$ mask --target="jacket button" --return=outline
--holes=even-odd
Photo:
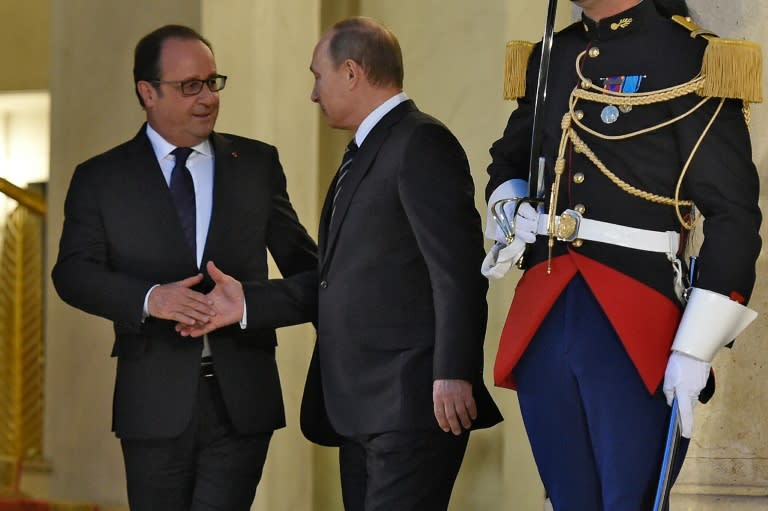
[[[585,181],[585,176],[582,172],[578,172],[573,175],[573,182],[577,184],[581,184]]]
[[[572,242],[571,243],[572,247],[577,248],[578,248],[582,247],[583,243],[584,243],[582,239],[577,239]]]
[[[322,280],[320,283],[320,287],[323,289],[326,289],[328,286],[328,284],[326,280]]]
[[[598,47],[592,47],[588,52],[589,57],[593,58],[597,58],[600,54],[600,51]]]
[[[586,207],[582,204],[577,204],[574,206],[574,210],[583,215],[585,212],[586,211]]]

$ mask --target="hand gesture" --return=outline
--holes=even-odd
[[[204,275],[198,274],[183,280],[156,286],[150,291],[147,303],[147,309],[150,316],[155,318],[173,320],[183,325],[206,324],[215,313],[211,301],[203,294],[190,289],[202,281]]]
[[[215,285],[212,291],[204,296],[212,305],[215,314],[208,321],[191,324],[179,322],[176,326],[176,331],[183,336],[199,337],[219,328],[240,322],[244,313],[244,294],[242,284],[237,280],[221,271],[213,262],[209,261],[206,267],[209,274]]]

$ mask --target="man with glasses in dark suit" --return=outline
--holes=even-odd
[[[74,172],[66,201],[64,226],[53,281],[60,296],[70,305],[112,321],[116,335],[112,354],[118,358],[112,426],[123,448],[131,510],[195,511],[216,509],[248,511],[253,500],[273,430],[284,426],[285,420],[275,356],[275,328],[284,324],[281,296],[272,292],[255,294],[246,287],[236,323],[195,338],[181,337],[175,326],[207,324],[217,313],[206,293],[214,287],[208,272],[219,268],[245,282],[266,281],[268,248],[283,275],[298,275],[317,268],[316,246],[298,220],[286,193],[286,180],[275,148],[262,142],[213,131],[219,108],[219,93],[228,78],[218,73],[210,44],[193,29],[170,24],[145,36],[136,46],[134,72],[136,93],[148,119],[133,139],[81,164]],[[268,321],[248,322],[248,312],[262,308],[275,312]]]

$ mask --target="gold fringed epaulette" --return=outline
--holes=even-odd
[[[720,97],[737,98],[749,102],[758,103],[762,102],[762,64],[761,47],[754,42],[725,39],[713,37],[709,41],[704,56],[701,73],[706,78],[699,95]]]
[[[704,30],[687,17],[676,15],[671,19],[691,31],[691,37],[702,37],[707,40],[707,44],[702,63],[701,74],[705,79],[701,88],[697,93],[702,96],[708,96],[741,99],[746,102],[762,103],[762,56],[761,47],[756,43],[749,41],[720,38],[711,32]]]
[[[510,100],[519,98],[525,95],[526,89],[526,74],[529,59],[535,44],[525,41],[511,41],[506,44],[505,66],[504,99]]]

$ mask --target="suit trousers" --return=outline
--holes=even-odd
[[[458,436],[436,429],[428,431],[382,433],[353,439],[347,438],[340,448],[339,455],[343,502],[346,511],[445,511],[448,506],[452,489],[464,455],[469,437],[468,430]]]
[[[179,437],[168,439],[121,439],[125,465],[129,505],[132,511],[248,511],[252,503],[265,461],[271,434],[241,435],[236,432],[231,423],[215,376],[205,377],[199,377],[197,402],[189,426]]]
[[[649,394],[614,330],[582,277],[576,274],[542,324],[514,371],[522,416],[541,477],[555,511],[648,511],[652,508],[662,460],[670,411],[662,393]],[[689,441],[682,439],[672,477],[676,477],[682,465]]]

